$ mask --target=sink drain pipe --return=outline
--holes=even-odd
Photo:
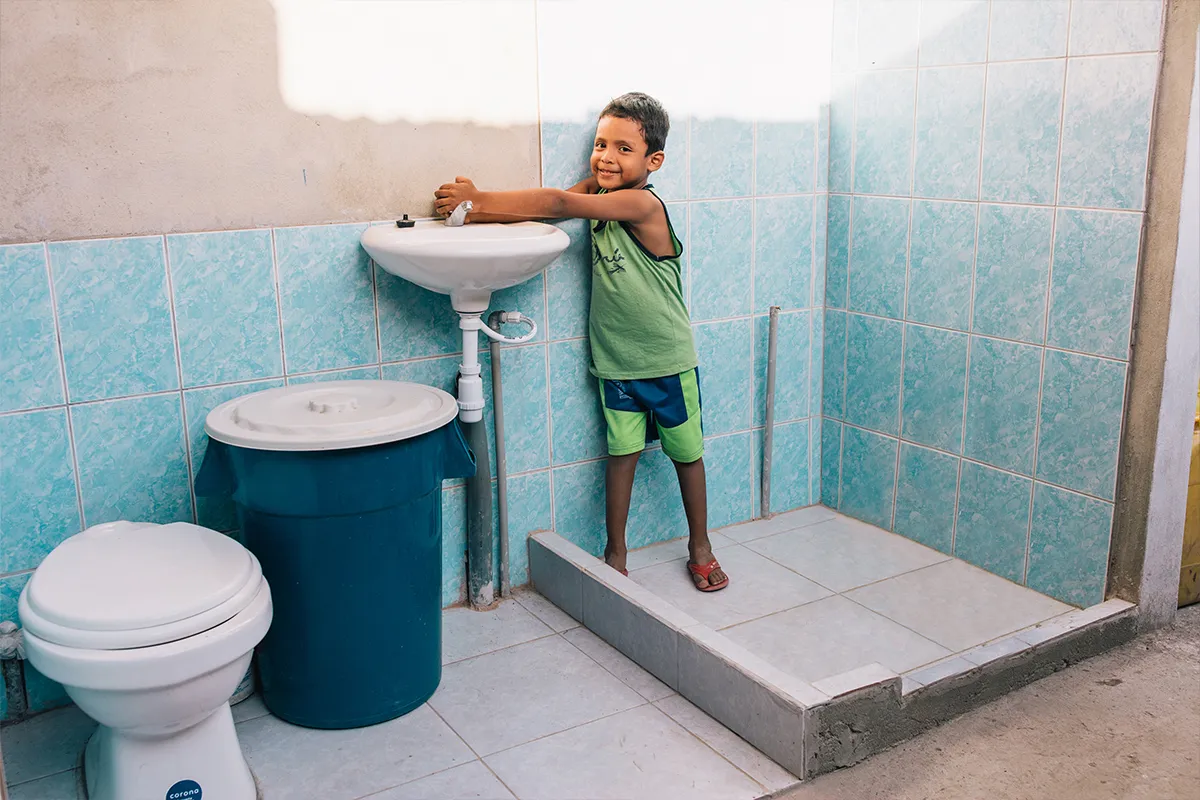
[[[780,306],[771,306],[769,310],[769,327],[766,390],[766,406],[763,455],[761,496],[761,516],[765,518],[770,516],[771,473],[773,448],[774,408],[776,377],[776,367],[778,324]]]
[[[499,343],[521,343],[531,340],[537,333],[536,323],[519,312],[494,312],[487,325],[483,323],[479,314],[460,314],[460,327],[463,332],[463,359],[459,376],[459,396],[460,416],[466,440],[476,459],[476,473],[466,483],[468,603],[474,610],[485,610],[494,607],[496,598],[493,561],[494,545],[492,533],[491,471],[486,430],[482,412],[484,406],[478,356],[478,333],[483,332],[491,341],[493,390],[496,413],[497,463],[501,545],[501,595],[507,591],[507,493],[502,404],[499,377]],[[525,324],[529,329],[524,336],[507,338],[495,329],[497,323]]]
[[[492,529],[491,474],[485,423],[481,420],[463,424],[466,442],[476,457],[476,474],[466,482],[467,558],[468,573],[468,598],[472,608],[483,610],[490,608],[494,602]]]

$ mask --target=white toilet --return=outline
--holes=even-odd
[[[228,536],[187,523],[156,524],[116,522],[89,528],[60,544],[40,565],[19,597],[19,613],[24,630],[27,659],[44,675],[63,684],[71,698],[100,725],[87,744],[84,766],[89,800],[254,800],[256,787],[238,742],[228,701],[248,668],[253,649],[267,633],[272,617],[271,595],[256,557]]]

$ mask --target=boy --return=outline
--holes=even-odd
[[[675,464],[689,528],[689,570],[698,589],[707,592],[723,589],[730,582],[713,555],[708,537],[698,366],[690,322],[681,291],[680,266],[682,246],[673,231],[664,202],[653,192],[648,176],[662,166],[669,119],[661,104],[643,93],[630,93],[613,100],[600,115],[590,162],[591,176],[567,190],[537,189],[501,192],[481,192],[465,177],[443,186],[435,193],[437,213],[448,217],[464,200],[473,203],[466,222],[510,222],[534,219],[582,218],[591,221],[593,283],[589,321],[592,373],[599,379],[609,452],[606,473],[606,563],[627,575],[625,533],[636,466],[649,434],[662,440],[663,450]]]

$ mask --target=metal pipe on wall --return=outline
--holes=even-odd
[[[499,529],[499,579],[499,595],[503,598],[509,594],[509,559],[507,473],[501,365],[500,343],[492,338],[489,343],[491,362],[494,426],[496,445],[496,468],[498,499]],[[504,315],[503,311],[496,311],[489,317],[488,326],[498,330]]]
[[[766,408],[764,438],[761,496],[761,515],[767,518],[770,514],[771,467],[772,463],[775,389],[778,323],[780,307],[772,305],[769,310],[769,332],[766,385]]]

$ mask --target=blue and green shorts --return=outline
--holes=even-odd
[[[678,374],[659,378],[627,380],[600,379],[602,405],[607,428],[608,453],[612,456],[623,456],[641,452],[647,444],[657,439],[661,440],[664,453],[677,463],[693,463],[704,455],[699,372],[698,368]]]

